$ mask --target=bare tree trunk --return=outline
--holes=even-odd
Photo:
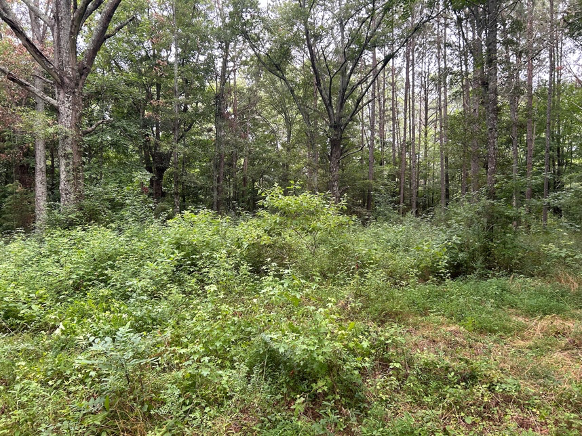
[[[46,158],[45,127],[44,119],[45,101],[39,96],[35,96],[35,109],[37,116],[35,139],[35,230],[40,233],[44,228],[47,212],[47,191]],[[35,44],[40,48],[44,48],[45,36],[48,29],[47,25],[42,23],[41,18],[30,9],[29,14],[33,39]],[[39,90],[44,91],[44,83],[41,76],[44,72],[40,66],[36,66],[34,76],[34,86]],[[34,7],[39,8],[39,0],[34,0]]]
[[[562,146],[561,115],[561,111],[554,111],[555,105],[560,104],[561,98],[561,93],[562,69],[555,69],[555,75],[553,93],[553,114],[555,114],[554,121],[554,131],[556,147],[556,168],[555,175],[553,179],[553,190],[555,191],[561,189],[564,185],[563,177],[564,161],[562,150]],[[556,28],[554,37],[555,43],[555,65],[563,65],[563,39],[558,37]]]
[[[487,101],[486,110],[488,153],[487,162],[488,166],[487,173],[488,196],[493,199],[495,193],[496,171],[498,132],[498,78],[497,39],[498,17],[499,9],[498,0],[488,0],[487,4],[486,25],[486,65],[487,89]]]
[[[462,100],[463,113],[466,120],[470,117],[471,112],[470,107],[471,103],[470,98],[470,90],[468,66],[468,59],[465,44],[460,36],[460,41],[459,46],[460,50],[460,54],[463,58],[462,88],[463,95]],[[468,190],[467,149],[467,145],[464,143],[462,150],[463,155],[462,160],[461,190],[462,197],[466,195]]]
[[[307,129],[308,147],[311,152],[311,160],[308,164],[308,172],[311,168],[311,177],[308,173],[308,178],[311,183],[311,192],[318,193],[318,178],[319,156],[318,146],[316,143],[316,138],[313,117],[309,117],[310,122],[306,124]],[[313,107],[316,108],[318,104],[318,91],[315,79],[314,78],[313,95],[314,98],[313,103]],[[304,111],[303,115],[305,120],[308,120],[307,114]]]
[[[176,3],[174,0],[173,11],[173,22],[174,26],[173,33],[174,58],[173,75],[173,110],[174,114],[173,127],[173,189],[174,211],[175,215],[180,213],[180,196],[179,173],[179,168],[178,149],[180,124],[179,115],[179,109],[178,70],[178,46],[177,35],[178,29],[176,23]]]
[[[381,156],[379,164],[384,167],[386,158],[385,156],[386,140],[385,124],[386,118],[386,72],[387,71],[383,70],[382,75],[382,88],[380,81],[378,85],[379,103],[379,136]]]
[[[410,111],[411,115],[410,122],[411,133],[410,137],[411,145],[411,211],[412,215],[417,215],[417,167],[416,144],[415,145],[416,138],[415,125],[416,127],[415,116],[415,43],[415,39],[411,39],[412,50],[411,48],[411,80],[412,84],[411,89],[411,103]]]
[[[405,182],[407,162],[406,163],[407,151],[407,134],[408,106],[410,82],[410,53],[411,45],[409,41],[406,46],[405,57],[405,82],[404,97],[403,120],[403,137],[401,143],[400,181],[399,213],[402,215],[404,211],[405,187]]]
[[[233,130],[237,137],[242,138],[243,136],[239,127],[237,89],[237,79],[236,68],[233,68],[232,102],[233,112]],[[239,190],[237,176],[238,150],[234,149],[232,152],[231,185],[232,186],[231,193],[231,201],[238,203],[239,199],[238,192]]]
[[[442,51],[443,43],[441,39],[442,38],[440,26],[441,21],[438,19],[437,56],[438,69],[437,92],[437,113],[439,124],[439,140],[440,162],[440,205],[443,210],[446,206],[446,183],[445,172],[446,174],[445,166],[444,133],[445,127],[443,110],[444,111],[442,95],[443,87],[443,80],[444,72],[442,68],[441,59],[444,58]]]
[[[480,85],[483,74],[482,68],[476,64],[476,59],[481,59],[482,55],[481,43],[477,34],[478,32],[473,22],[472,31],[472,49],[474,60],[473,83],[473,92],[471,96],[472,103],[471,138],[471,158],[470,162],[471,170],[471,179],[472,199],[474,202],[477,198],[477,194],[480,186],[479,180],[480,176],[480,157],[479,153],[480,149],[479,141],[480,123],[480,96],[477,94],[481,92]]]
[[[550,167],[549,165],[551,142],[551,114],[553,98],[553,87],[555,63],[554,56],[554,1],[550,0],[549,6],[550,26],[549,51],[549,62],[548,85],[547,100],[546,117],[545,140],[544,171],[543,204],[542,219],[543,225],[547,226],[548,216],[549,174]]]
[[[421,185],[421,178],[422,160],[425,156],[421,153],[423,141],[423,133],[424,129],[423,118],[424,113],[423,108],[424,97],[422,91],[422,84],[420,78],[419,104],[418,119],[418,127],[417,156],[416,160],[417,164],[416,177],[416,191],[417,203],[420,204],[419,197],[419,189]],[[422,209],[422,205],[418,205],[418,209]]]
[[[534,142],[533,85],[533,20],[534,0],[529,0],[527,8],[528,9],[527,28],[527,68],[526,91],[526,154],[526,176],[527,184],[525,196],[526,202],[526,207],[529,208],[529,204],[532,197],[532,176],[533,166]]]
[[[339,183],[340,171],[340,164],[342,152],[342,133],[334,131],[329,139],[330,151],[329,161],[330,163],[329,167],[330,175],[330,191],[333,198],[337,204],[340,200],[341,196]]]
[[[44,134],[44,122],[43,124],[45,106],[44,102],[40,97],[35,97],[35,110],[39,116],[36,128],[37,132],[35,136],[35,226],[37,231],[42,231],[46,220],[47,196],[46,161],[46,146]],[[41,90],[43,86],[42,79],[35,76],[35,86]],[[37,70],[37,74],[41,74],[41,71]]]
[[[215,133],[216,131],[215,146],[214,186],[213,195],[213,209],[218,212],[222,212],[224,196],[223,192],[224,188],[224,174],[225,152],[226,130],[226,103],[225,90],[227,79],[227,65],[229,54],[230,43],[227,41],[224,48],[217,86],[217,91],[215,97]]]
[[[443,83],[443,125],[444,163],[445,203],[445,207],[450,203],[450,189],[449,166],[448,141],[448,78],[447,55],[447,23],[444,18],[443,35],[443,66],[444,70]]]
[[[392,166],[395,167],[397,163],[396,154],[396,141],[397,119],[397,108],[396,89],[395,68],[394,57],[391,62],[391,128],[392,140]]]
[[[424,190],[424,204],[425,208],[428,208],[430,203],[429,199],[428,186],[428,181],[431,171],[431,167],[433,160],[428,159],[429,137],[429,85],[428,72],[425,73],[424,80],[424,149],[424,156],[426,160],[427,164],[426,169],[426,173],[423,184]]]
[[[375,128],[376,124],[376,84],[373,84],[372,89],[370,119],[370,135],[368,161],[368,183],[366,201],[366,207],[367,211],[372,211],[372,190],[374,179],[374,156],[376,132]],[[373,69],[373,74],[376,74],[376,65],[377,61],[376,56],[376,48],[375,48],[372,55]]]
[[[80,129],[79,124],[82,105],[81,92],[71,88],[65,89],[61,88],[57,90],[57,100],[59,109],[58,116],[58,124],[64,130],[60,135],[58,152],[59,162],[61,207],[68,207],[78,204],[83,198],[83,185],[82,154],[80,138]]]
[[[519,75],[521,63],[520,52],[516,53],[516,64],[510,91],[509,101],[511,121],[511,133],[513,162],[512,166],[513,186],[513,198],[512,202],[514,210],[518,210],[518,158],[519,154],[518,147],[518,115],[519,93],[519,83],[520,77]],[[511,66],[510,53],[507,52],[507,64]],[[513,224],[514,228],[518,227],[518,222],[514,219]]]

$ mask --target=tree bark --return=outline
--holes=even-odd
[[[550,29],[549,48],[548,46],[549,54],[548,87],[547,92],[546,124],[545,131],[545,144],[544,167],[543,205],[542,218],[543,225],[546,226],[548,221],[548,206],[549,184],[549,173],[550,167],[549,162],[550,158],[551,138],[551,123],[553,95],[554,75],[555,64],[554,55],[554,1],[550,0],[549,7],[549,25]]]
[[[444,113],[444,108],[442,95],[443,89],[443,77],[445,73],[442,68],[441,60],[444,58],[442,50],[443,46],[440,24],[440,20],[438,20],[437,55],[438,78],[437,83],[437,114],[439,122],[439,142],[440,164],[440,205],[442,209],[445,209],[447,200],[446,199],[446,187],[445,152],[445,143],[444,138],[445,132]]]
[[[445,207],[450,203],[450,188],[449,165],[448,140],[448,79],[447,48],[446,44],[447,40],[447,23],[444,18],[443,35],[443,66],[444,70],[443,81],[443,126],[444,130],[443,135],[444,167],[445,201]]]
[[[33,3],[27,3],[29,11],[42,20],[52,30],[54,56],[52,62],[39,45],[30,39],[20,22],[15,16],[7,0],[0,0],[0,18],[8,25],[25,48],[54,81],[57,95],[56,101],[25,81],[8,74],[9,79],[32,92],[37,96],[57,107],[60,131],[59,146],[61,207],[76,206],[83,198],[83,179],[80,122],[82,107],[82,90],[87,77],[90,72],[98,52],[107,38],[113,35],[105,33],[121,0],[102,1],[98,0],[87,0],[80,3],[75,2],[75,9],[69,0],[55,0],[51,15],[47,16]],[[84,52],[78,53],[77,40],[86,21],[101,5],[100,14],[94,25]],[[119,25],[113,33],[120,30]]]
[[[474,61],[473,84],[473,93],[471,93],[472,106],[471,133],[471,157],[470,161],[471,173],[471,178],[472,200],[475,201],[480,187],[480,146],[479,142],[481,129],[480,110],[481,97],[480,82],[482,82],[484,74],[483,69],[480,63],[483,56],[480,38],[481,31],[477,27],[473,22],[471,50]]]
[[[486,67],[487,89],[486,119],[487,125],[487,178],[488,196],[494,199],[495,192],[496,174],[498,131],[498,62],[497,39],[498,17],[499,10],[498,3],[499,0],[487,0],[486,27]]]
[[[340,177],[340,166],[342,154],[342,144],[343,136],[341,131],[332,131],[332,134],[329,139],[330,154],[329,157],[330,186],[330,190],[332,197],[337,204],[341,200],[341,195],[339,183]]]
[[[513,192],[512,202],[514,210],[518,210],[518,161],[519,155],[518,144],[519,140],[518,135],[518,126],[519,84],[520,77],[519,75],[521,64],[520,51],[516,55],[516,64],[514,68],[512,82],[510,90],[509,102],[511,123],[511,130],[512,152],[513,159],[512,164]],[[507,61],[508,65],[511,65],[510,54],[508,51],[507,56]],[[518,226],[518,222],[514,220],[513,224],[515,228]]]
[[[406,46],[405,57],[405,87],[404,92],[403,115],[403,137],[401,143],[400,179],[399,204],[399,212],[402,216],[404,212],[405,188],[406,169],[407,165],[406,161],[407,153],[407,131],[409,90],[410,90],[410,43],[408,42]]]
[[[374,153],[375,149],[376,125],[376,84],[373,84],[372,88],[370,120],[370,134],[368,162],[368,182],[366,202],[366,207],[367,211],[372,211],[372,190],[374,179]],[[376,48],[374,48],[372,56],[373,70],[373,74],[376,75],[376,65],[377,61],[376,56]]]
[[[80,120],[82,105],[82,98],[80,90],[76,90],[74,86],[64,88],[57,88],[57,100],[59,108],[58,115],[58,124],[62,131],[60,132],[58,154],[59,162],[60,182],[59,187],[62,207],[74,206],[83,200],[83,183],[82,152],[80,138],[80,128],[79,124]]]
[[[227,126],[226,113],[226,92],[228,59],[230,54],[230,41],[225,41],[222,56],[220,69],[215,97],[215,151],[213,203],[213,209],[218,212],[222,212],[224,197],[224,177],[225,155],[226,130]]]
[[[534,0],[529,0],[527,8],[528,9],[527,26],[527,67],[526,90],[526,167],[526,181],[527,183],[525,197],[527,210],[532,197],[532,177],[534,149],[534,128],[533,93],[533,59],[534,55],[533,50],[533,20]]]
[[[415,39],[411,39],[411,79],[412,83],[411,90],[410,117],[410,126],[411,132],[410,136],[411,146],[411,153],[410,157],[411,163],[411,212],[413,215],[417,215],[417,158],[416,154],[415,109]]]
[[[180,196],[179,173],[179,159],[178,155],[179,133],[180,128],[179,109],[178,71],[178,29],[176,21],[176,3],[174,0],[173,9],[173,22],[174,26],[173,33],[174,58],[173,73],[173,130],[173,152],[173,190],[174,212],[176,215],[180,213]]]

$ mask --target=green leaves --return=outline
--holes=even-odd
[[[48,229],[43,237],[17,236],[0,244],[0,409],[0,430],[5,433],[138,434],[142,433],[227,434],[227,424],[239,424],[238,432],[248,434],[322,433],[349,434],[439,434],[445,425],[450,433],[517,430],[515,417],[524,417],[535,408],[542,413],[530,416],[541,426],[559,428],[540,416],[551,417],[572,434],[580,405],[580,392],[565,374],[565,369],[577,369],[581,298],[576,280],[569,289],[565,273],[562,285],[526,276],[448,279],[453,265],[478,241],[481,205],[463,207],[447,227],[415,218],[362,226],[322,195],[287,195],[278,187],[265,192],[264,209],[254,216],[227,218],[208,211],[186,212],[169,221],[142,226]],[[526,240],[524,245],[537,254],[539,266],[569,265],[577,248],[571,233],[505,233]],[[511,413],[503,420],[490,410],[495,401],[501,415]],[[555,353],[562,358],[559,365],[546,360]],[[542,393],[535,401],[529,386]]]

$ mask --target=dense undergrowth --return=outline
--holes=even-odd
[[[226,218],[207,211],[189,212],[166,222],[129,223],[123,222],[66,229],[50,228],[41,236],[13,235],[0,245],[0,435],[47,434],[361,434],[416,435],[439,434],[581,434],[581,233],[555,220],[545,230],[524,222],[517,228],[488,202],[458,207],[439,220],[406,219],[362,225],[318,195],[285,196],[277,188],[265,194],[264,210],[252,217]]]

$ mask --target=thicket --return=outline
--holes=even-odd
[[[323,195],[301,193],[287,196],[277,187],[263,193],[262,209],[252,216],[225,217],[206,210],[185,212],[169,220],[150,220],[151,206],[138,198],[124,203],[109,216],[89,211],[98,223],[79,225],[89,212],[55,215],[43,235],[9,234],[0,247],[0,434],[229,434],[475,434],[524,433],[581,435],[581,381],[556,363],[543,361],[550,351],[559,350],[580,366],[581,231],[564,220],[552,219],[544,229],[523,214],[517,227],[517,216],[500,203],[486,201],[462,203],[431,219],[399,218],[374,220],[365,226]],[[510,355],[505,345],[523,336],[533,341]],[[546,335],[531,336],[533,319]]]

